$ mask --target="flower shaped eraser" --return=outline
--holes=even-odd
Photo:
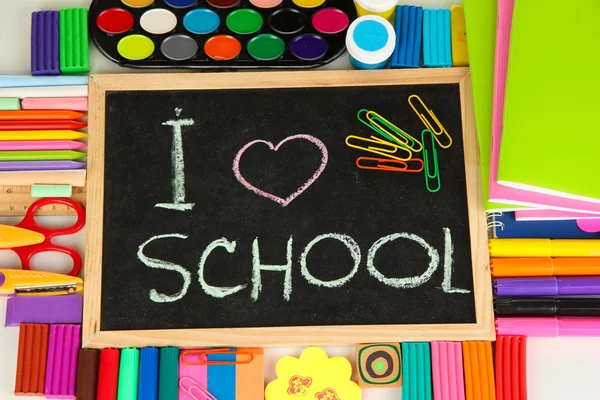
[[[276,369],[277,378],[268,384],[265,391],[265,400],[360,400],[362,396],[361,388],[351,380],[352,370],[350,362],[344,357],[329,357],[324,350],[318,347],[309,347],[303,351],[299,358],[288,356],[282,358],[277,362]]]

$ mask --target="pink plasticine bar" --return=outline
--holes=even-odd
[[[463,375],[463,364],[462,347],[460,342],[431,342],[432,366],[432,370],[434,397],[437,400],[465,400],[465,393]]]
[[[23,110],[63,110],[84,111],[88,110],[88,97],[73,97],[55,98],[49,97],[51,98],[26,98],[22,100],[21,106]]]
[[[600,336],[600,318],[496,318],[496,327],[497,335],[510,336],[554,337],[559,336]]]
[[[47,399],[75,399],[76,380],[78,355],[80,343],[80,325],[64,324],[50,325],[48,353],[44,394]]]
[[[86,176],[86,170],[82,169],[77,170],[62,170],[40,171],[4,171],[0,172],[0,181],[4,185],[21,185],[30,186],[36,184],[68,184],[75,187],[81,187],[85,186]]]

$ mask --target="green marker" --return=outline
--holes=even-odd
[[[178,400],[178,395],[179,389],[178,385],[179,375],[179,349],[172,347],[165,347],[160,349],[159,387],[158,400]]]
[[[0,161],[36,161],[75,160],[87,156],[87,154],[82,152],[70,150],[50,150],[48,151],[0,151]]]
[[[119,371],[118,392],[117,400],[137,400],[138,386],[139,358],[140,354],[138,348],[124,348],[121,353],[121,358]]]

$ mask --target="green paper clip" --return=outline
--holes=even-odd
[[[377,113],[376,112],[364,109],[360,109],[357,113],[357,119],[362,123],[382,136],[389,141],[414,152],[419,152],[423,149],[421,143],[410,135]],[[361,117],[361,113],[365,113],[366,120]]]
[[[427,129],[422,131],[421,135],[423,146],[423,158],[425,173],[425,179],[426,187],[429,192],[434,193],[440,190],[441,186],[437,153],[435,142],[435,139],[432,132]],[[427,134],[429,135],[431,144],[431,148],[433,163],[433,174],[431,173],[429,159],[429,150],[427,149],[425,137]],[[436,183],[434,187],[430,186],[430,182],[432,182],[435,181]]]
[[[88,12],[87,8],[68,8],[60,10],[59,15],[59,27],[60,33],[59,37],[60,45],[60,69],[63,74],[90,73],[89,60],[88,17]]]
[[[426,342],[420,342],[418,343],[402,343],[402,359],[403,371],[402,400],[432,400],[431,356],[430,355],[430,343]]]

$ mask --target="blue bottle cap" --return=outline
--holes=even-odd
[[[395,48],[396,38],[394,29],[390,22],[380,16],[372,15],[367,15],[357,19],[352,23],[348,29],[346,37],[346,46],[350,55],[361,63],[370,64],[378,64],[386,61],[392,54]]]

